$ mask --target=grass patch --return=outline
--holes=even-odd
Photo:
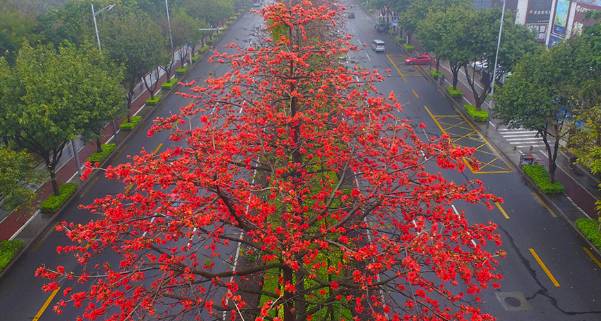
[[[146,100],[146,105],[150,106],[154,106],[158,104],[161,100],[161,97],[158,95],[155,96]]]
[[[171,89],[177,84],[178,80],[178,79],[174,77],[175,78],[171,78],[173,79],[167,81],[160,85],[164,89]]]
[[[53,214],[57,212],[70,198],[73,194],[77,191],[78,185],[74,183],[66,183],[59,187],[59,194],[50,196],[41,203],[40,208],[41,212],[45,214]]]
[[[0,243],[0,271],[3,271],[5,269],[24,246],[24,242],[21,240],[2,240]]]
[[[126,119],[120,126],[120,128],[123,130],[129,131],[134,129],[138,124],[141,120],[141,116],[133,116],[128,123]]]
[[[451,97],[455,98],[459,98],[463,96],[463,94],[461,90],[457,88],[455,88],[451,86],[447,87],[447,92]]]
[[[403,47],[405,51],[410,52],[414,51],[415,50],[415,46],[410,44],[405,43],[404,45],[403,43]]]
[[[434,79],[437,79],[441,77],[442,76],[442,72],[436,70],[432,70],[431,69],[430,74]]]
[[[108,144],[102,144],[101,146],[101,150],[100,152],[96,152],[90,155],[88,159],[88,161],[92,163],[92,164],[97,163],[101,163],[115,150],[116,146],[116,144],[112,143]]]
[[[599,222],[595,220],[587,218],[580,218],[576,220],[576,226],[584,235],[596,248],[601,250],[601,234]]]
[[[489,115],[487,111],[482,109],[478,110],[474,105],[470,104],[464,104],[464,108],[469,116],[474,120],[478,122],[483,122],[488,121],[489,117]]]
[[[535,184],[543,193],[548,194],[558,194],[564,192],[564,188],[562,184],[558,182],[551,182],[550,176],[545,167],[539,164],[534,164],[530,165],[522,165],[523,171],[533,180]]]

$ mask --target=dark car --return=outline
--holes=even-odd
[[[347,13],[347,17],[350,19],[354,19],[355,17],[355,13],[351,11]]]
[[[408,65],[427,65],[432,63],[432,57],[427,53],[423,53],[417,56],[406,58],[404,62]]]

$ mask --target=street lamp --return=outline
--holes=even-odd
[[[493,75],[491,87],[491,95],[494,95],[494,93],[496,78],[497,68],[498,58],[500,46],[502,34],[504,22],[504,18],[506,6],[506,0],[503,0],[503,2],[501,18],[498,37],[496,52],[494,64]]]
[[[95,29],[95,33],[98,47],[99,51],[101,51],[101,45],[100,41],[98,28],[97,23],[96,16],[102,13],[102,12],[112,10],[115,5],[116,4],[112,4],[105,7],[98,11],[95,11],[94,6],[95,5],[91,4],[91,7],[94,25]]]
[[[171,48],[171,51],[174,52],[174,47],[172,33],[170,18],[168,0],[165,0],[165,5],[167,18],[169,35]]]

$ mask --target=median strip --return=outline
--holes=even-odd
[[[560,285],[556,278],[553,275],[549,269],[545,264],[540,257],[533,248],[529,248],[529,250],[531,254],[544,272],[551,281],[555,287],[560,287]]]

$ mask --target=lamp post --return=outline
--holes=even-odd
[[[503,2],[501,18],[498,37],[496,52],[493,70],[493,75],[491,87],[491,96],[495,94],[494,93],[496,78],[498,59],[499,52],[504,22],[504,18],[506,6],[506,0],[503,0]]]
[[[103,8],[98,11],[95,11],[94,6],[95,5],[91,4],[91,8],[93,19],[97,44],[99,51],[101,51],[101,45],[100,41],[98,28],[97,23],[96,16],[102,13],[102,12],[111,10],[115,5],[116,4],[112,4],[107,6]]]
[[[174,50],[174,46],[172,34],[172,30],[171,26],[169,9],[168,0],[165,0],[165,6],[167,18],[168,25],[168,29],[170,41],[171,49],[173,53]]]

